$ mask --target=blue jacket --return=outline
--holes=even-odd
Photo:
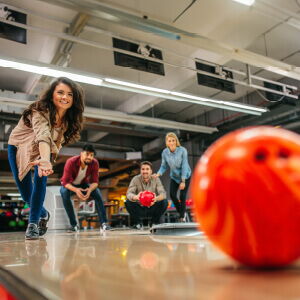
[[[178,183],[191,177],[191,169],[188,162],[188,156],[187,151],[184,147],[180,146],[179,145],[174,152],[171,152],[168,147],[163,150],[162,155],[162,160],[160,168],[158,172],[157,173],[161,175],[163,175],[165,171],[166,171],[169,166],[170,169],[170,175],[171,179],[172,179]]]

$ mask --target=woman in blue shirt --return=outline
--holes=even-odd
[[[167,147],[163,150],[162,155],[162,160],[161,165],[159,170],[155,176],[160,176],[164,174],[168,167],[170,168],[170,175],[171,179],[170,184],[170,196],[179,214],[179,222],[185,222],[186,202],[186,197],[189,185],[191,174],[191,169],[188,162],[188,157],[187,150],[181,146],[176,134],[171,132],[166,135],[165,141]],[[178,189],[180,190],[179,201],[177,195]]]

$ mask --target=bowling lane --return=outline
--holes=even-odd
[[[49,299],[83,300],[88,299],[210,299],[218,300],[239,299],[300,299],[299,277],[300,273],[300,260],[287,269],[260,272],[240,266],[215,249],[204,237],[150,236],[147,231],[116,231],[108,232],[104,235],[100,235],[98,230],[76,234],[53,232],[48,233],[45,238],[38,241],[24,241],[24,233],[0,234],[0,265],[10,271],[41,292]]]

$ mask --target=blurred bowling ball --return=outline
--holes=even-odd
[[[25,225],[25,221],[23,220],[19,220],[18,223],[17,223],[19,227],[24,227]]]
[[[15,300],[17,299],[10,294],[10,293],[7,289],[6,290],[4,286],[0,285],[0,299],[3,300]]]
[[[257,267],[278,267],[287,265],[297,259],[300,255],[300,137],[296,134],[283,129],[264,126],[243,129],[227,134],[212,145],[204,154],[199,161],[194,172],[191,187],[192,198],[194,202],[196,218],[202,229],[213,243],[233,258],[245,265]]]
[[[139,195],[139,200],[142,206],[150,207],[152,203],[154,198],[155,198],[155,194],[152,192],[146,190],[146,191],[141,192],[140,197]]]
[[[188,199],[186,199],[186,205],[187,207],[191,207],[193,204],[192,199],[190,198]]]
[[[11,227],[16,227],[17,226],[17,222],[15,220],[11,220],[8,222],[8,226]]]

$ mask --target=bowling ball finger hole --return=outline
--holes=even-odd
[[[258,150],[257,150],[254,157],[255,157],[255,160],[259,162],[262,162],[266,160],[268,156],[268,152],[266,150],[262,149]]]
[[[278,157],[281,158],[286,159],[290,156],[290,152],[288,150],[284,149],[280,149],[280,151],[278,153]]]

